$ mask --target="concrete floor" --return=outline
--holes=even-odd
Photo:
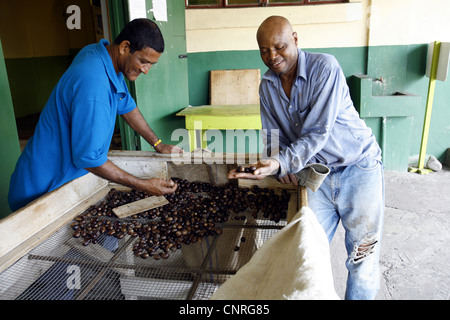
[[[450,168],[444,166],[443,170],[426,175],[404,172],[385,172],[386,202],[385,220],[381,251],[380,265],[381,269],[381,287],[377,297],[378,300],[450,300]],[[346,257],[343,239],[344,232],[341,224],[330,246],[336,290],[340,297],[344,298],[347,274],[344,264]]]

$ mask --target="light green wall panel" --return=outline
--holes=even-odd
[[[159,138],[166,144],[178,144],[182,139],[175,138],[173,141],[172,136],[175,130],[179,128],[184,128],[184,118],[175,116],[177,112],[188,106],[188,90],[187,59],[178,57],[186,54],[185,21],[185,6],[183,1],[167,1],[168,22],[156,21],[164,37],[165,43],[165,51],[161,56],[157,64],[152,67],[147,75],[141,75],[135,82],[135,91],[137,104],[146,120]],[[141,150],[151,151],[153,150],[147,142],[141,138]],[[152,9],[153,1],[146,1],[148,11]],[[153,19],[152,13],[148,13],[148,18]]]
[[[20,146],[17,131],[13,107],[8,79],[8,75],[6,69],[2,47],[0,41],[0,137],[1,135],[0,151],[0,219],[5,217],[12,212],[11,211],[7,202],[8,191],[9,189],[10,177],[13,171],[18,158],[20,155]]]
[[[412,45],[371,47],[369,50],[370,56],[368,69],[370,73],[367,74],[375,78],[382,76],[385,82],[381,83],[377,82],[374,88],[374,94],[381,94],[386,92],[404,91],[421,96],[421,101],[417,115],[413,117],[412,122],[410,135],[411,143],[409,152],[411,156],[419,154],[425,110],[429,80],[425,75],[428,44],[414,44]],[[436,81],[436,86],[430,126],[427,154],[433,155],[437,157],[439,161],[444,162],[446,149],[450,147],[450,79],[445,82]]]

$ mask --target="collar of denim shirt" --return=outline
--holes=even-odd
[[[298,48],[297,77],[301,77],[305,80],[307,80],[306,65],[306,56],[304,51],[299,48]],[[263,75],[263,79],[265,79],[275,83],[278,81],[279,78],[280,77],[271,70],[269,68],[266,73]]]

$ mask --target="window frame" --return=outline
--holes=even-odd
[[[231,5],[227,4],[227,0],[220,0],[220,4],[216,5],[188,5],[189,0],[185,0],[185,9],[216,9],[239,8],[244,8],[242,7],[248,8],[263,7],[286,6],[297,6],[312,5],[331,4],[348,3],[348,0],[330,0],[317,2],[310,0],[303,0],[303,3],[270,3],[270,0],[258,0],[261,2],[258,4],[237,4]]]

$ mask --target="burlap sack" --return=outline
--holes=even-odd
[[[314,212],[308,207],[303,207],[296,215],[291,222],[263,244],[261,248],[254,254],[250,261],[239,270],[236,274],[221,285],[210,299],[217,300],[266,300],[295,299],[310,300],[317,299],[330,300],[339,299],[334,288],[328,241],[324,231],[316,219]]]

